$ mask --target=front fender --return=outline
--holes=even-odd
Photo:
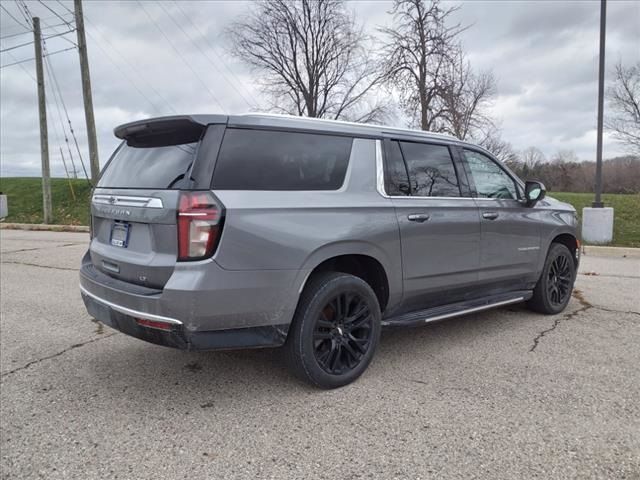
[[[561,235],[569,235],[579,242],[579,232],[577,218],[575,211],[552,211],[548,217],[549,221],[544,223],[541,241],[541,246],[543,254],[540,258],[538,267],[538,271],[541,272],[543,268],[547,253],[554,239]],[[575,260],[580,260],[579,257]]]

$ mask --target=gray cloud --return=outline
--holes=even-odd
[[[112,133],[115,125],[143,117],[177,113],[246,112],[268,105],[248,68],[227,53],[224,31],[234,19],[253,7],[251,2],[164,2],[146,1],[142,2],[149,16],[135,2],[85,1],[89,51],[101,162],[105,163],[117,143]],[[492,109],[501,122],[504,137],[519,149],[536,144],[549,155],[559,149],[574,149],[580,158],[592,158],[595,146],[599,2],[492,2],[468,1],[462,3],[455,20],[472,25],[464,34],[462,40],[475,68],[492,70],[498,80],[499,92]],[[34,66],[33,61],[0,69],[0,175],[39,175],[40,167],[37,103]],[[638,61],[640,56],[640,2],[609,2],[607,63],[610,68],[619,58],[629,63]],[[88,158],[77,53],[70,50],[50,57],[84,156]],[[347,4],[368,32],[375,35],[378,26],[390,23],[390,1],[360,1]],[[48,89],[52,171],[57,176],[65,173],[58,151],[63,140],[56,138],[55,129],[61,131],[51,89]],[[33,57],[33,45],[28,45],[0,55],[2,65]],[[2,11],[0,18],[1,37],[27,31]],[[43,17],[45,27],[62,22],[39,3],[28,2],[32,14]],[[2,49],[32,40],[29,33],[2,39]],[[67,48],[71,44],[57,36],[47,42],[49,52]],[[613,156],[622,153],[622,147],[607,138],[604,155]],[[15,2],[3,2],[7,9],[21,21]],[[48,6],[62,14],[66,11],[56,2],[47,2]],[[72,2],[64,0],[64,4],[71,10]],[[75,42],[73,33],[65,36]],[[47,28],[47,36],[55,30]]]

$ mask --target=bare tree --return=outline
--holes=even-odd
[[[522,163],[530,169],[533,169],[542,164],[546,162],[546,158],[543,152],[539,148],[531,146],[527,148],[521,152],[520,157]]]
[[[579,162],[579,158],[573,150],[567,149],[562,150],[558,150],[551,158],[551,162],[560,164],[567,163],[575,163]]]
[[[555,173],[553,184],[553,189],[557,191],[571,191],[576,183],[575,179],[580,171],[579,159],[573,150],[558,150],[551,158],[550,166],[552,166]]]
[[[499,160],[511,167],[520,160],[517,154],[510,143],[502,139],[499,130],[495,127],[485,132],[485,136],[477,141],[481,146],[491,153]]]
[[[539,178],[543,167],[546,162],[546,158],[542,151],[536,147],[528,147],[519,154],[518,166],[515,170],[518,175],[525,179],[534,178]]]
[[[607,119],[606,124],[607,128],[614,132],[614,136],[627,145],[632,152],[636,153],[640,153],[640,62],[630,67],[624,67],[620,61],[616,66],[615,71],[615,83],[607,92],[610,106],[614,113]]]
[[[232,43],[231,53],[259,72],[263,85],[272,96],[274,109],[295,115],[370,122],[380,121],[385,107],[372,98],[373,88],[381,81],[376,64],[364,47],[367,39],[345,8],[342,0],[271,0],[258,3],[243,19],[231,25],[226,32]]]
[[[459,23],[448,27],[445,20],[459,7],[442,8],[439,0],[433,0],[428,4],[423,0],[395,0],[391,13],[395,17],[392,27],[380,29],[386,35],[387,41],[383,49],[383,54],[386,60],[384,67],[386,83],[399,92],[402,107],[419,125],[421,129],[429,131],[442,131],[444,108],[441,97],[448,66],[457,54],[456,37],[465,29]]]
[[[522,179],[534,179],[542,181],[549,191],[562,192],[591,192],[593,188],[593,181],[596,167],[594,161],[580,161],[577,155],[572,150],[561,150],[555,153],[548,162],[543,154],[537,147],[529,147],[519,154],[516,161],[507,162],[510,168]],[[616,193],[627,194],[640,193],[640,156],[628,155],[603,161],[603,192],[608,193]]]
[[[446,64],[445,72],[440,90],[440,96],[442,104],[442,131],[463,140],[473,137],[481,142],[483,137],[488,135],[495,129],[492,120],[486,113],[486,108],[496,91],[496,82],[491,72],[483,72],[477,75],[472,71],[470,63],[466,60],[462,47],[457,47],[457,52]]]

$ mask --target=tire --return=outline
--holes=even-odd
[[[570,251],[565,245],[557,243],[552,243],[549,249],[541,275],[534,289],[532,298],[527,302],[527,306],[534,311],[545,314],[557,314],[563,311],[566,307],[570,300],[576,275],[574,258]]]
[[[284,348],[286,361],[289,367],[297,377],[319,388],[330,389],[341,387],[354,381],[365,371],[372,359],[380,338],[381,316],[378,300],[371,287],[363,280],[352,275],[336,272],[324,272],[312,276],[304,290],[295,313]]]

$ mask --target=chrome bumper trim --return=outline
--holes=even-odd
[[[178,325],[182,325],[182,322],[176,319],[159,315],[152,314],[135,310],[125,307],[116,304],[103,299],[90,292],[80,284],[80,291],[98,302],[119,312],[136,318],[159,321]]]

